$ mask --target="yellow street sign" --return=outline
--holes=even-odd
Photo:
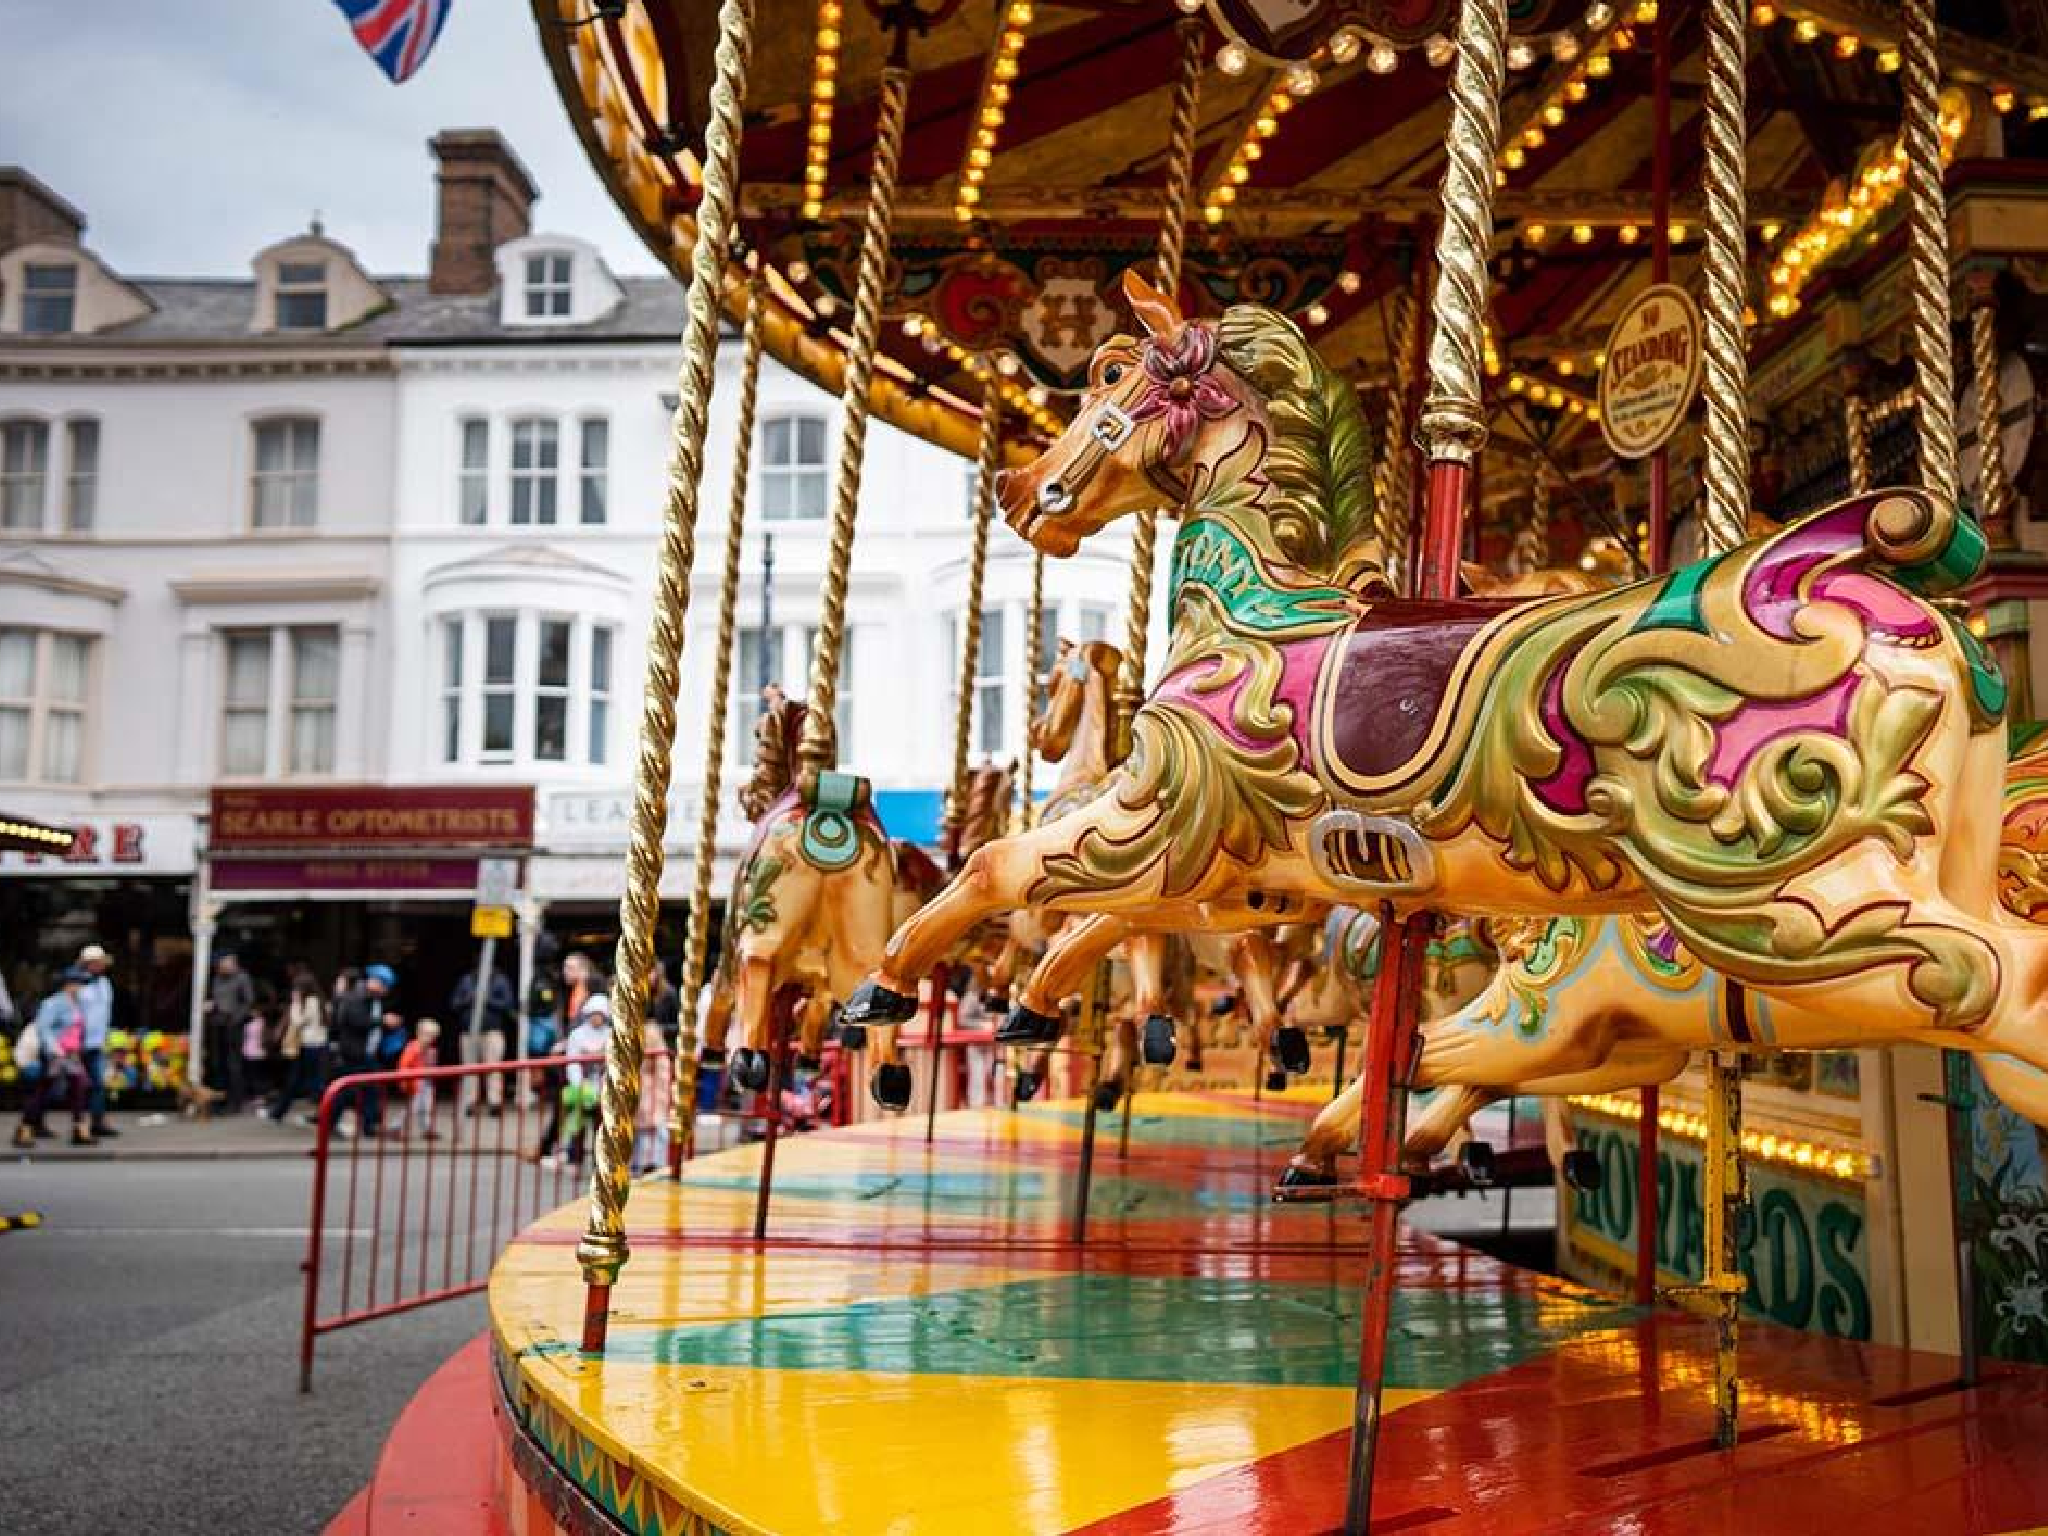
[[[477,906],[472,908],[471,925],[471,937],[508,939],[514,934],[515,915],[512,908],[504,906]]]

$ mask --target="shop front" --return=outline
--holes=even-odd
[[[468,919],[481,858],[530,856],[534,837],[534,792],[527,786],[425,786],[325,785],[316,787],[216,786],[191,924],[195,964],[188,1023],[196,1042],[202,1030],[206,977],[217,954],[232,949],[259,993],[282,993],[291,967],[305,965],[326,985],[342,969],[381,961],[399,973],[392,1007],[409,1018],[443,1012],[458,980],[478,963]]]
[[[95,810],[49,814],[77,832],[71,848],[61,856],[0,850],[0,975],[18,1013],[24,1016],[56,983],[56,977],[90,943],[109,951],[116,989],[114,1088],[139,1089],[176,1076],[182,1056],[192,959],[189,904],[201,833],[197,817],[188,814]]]

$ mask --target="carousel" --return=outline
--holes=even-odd
[[[650,248],[689,283],[610,1037],[589,1199],[521,1232],[493,1272],[490,1331],[415,1408],[474,1440],[473,1498],[398,1475],[387,1518],[522,1531],[1781,1531],[1847,1518],[1873,1531],[2015,1532],[2048,1525],[2048,1006],[2048,735],[2031,722],[2031,605],[2047,597],[2048,489],[2033,427],[2048,291],[2048,8],[1773,0],[533,0],[540,44],[590,158]],[[976,469],[943,842],[895,841],[832,731],[869,425],[876,417],[970,456]],[[722,786],[756,373],[768,354],[840,398],[840,428],[809,687],[762,710],[748,783]],[[629,1177],[712,391],[736,392],[741,460],[720,540],[714,661],[667,1174]],[[1032,547],[1033,766],[972,760],[981,583],[992,540]],[[1529,1174],[1558,1189],[1557,1273],[1518,1269],[1403,1225],[1409,1202]],[[1127,517],[1132,569],[1120,643],[1039,634],[1061,559]],[[771,1110],[761,1143],[692,1156],[699,1052]],[[834,1075],[846,1125],[783,1136],[773,1106],[813,1071]],[[714,890],[718,795],[736,792],[754,828],[729,889]],[[1486,1116],[1540,1100],[1541,1146],[1502,1143]],[[721,334],[740,337],[737,374],[714,376]]]

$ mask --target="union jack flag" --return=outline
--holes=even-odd
[[[349,22],[359,44],[395,84],[404,82],[424,63],[446,21],[454,0],[333,0]]]

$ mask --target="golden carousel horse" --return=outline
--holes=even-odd
[[[1769,1049],[1928,1042],[2048,1069],[2048,937],[1997,900],[2005,686],[1987,652],[1938,595],[1961,587],[1982,566],[1982,533],[1953,506],[1915,489],[1855,497],[1670,574],[1604,591],[1505,603],[1400,601],[1377,581],[1361,474],[1364,432],[1354,391],[1322,364],[1289,320],[1255,305],[1192,322],[1133,273],[1125,287],[1147,336],[1104,344],[1073,423],[1039,459],[998,479],[1005,520],[1047,554],[1066,555],[1115,517],[1164,504],[1179,509],[1168,666],[1133,722],[1134,752],[1102,795],[1058,820],[986,846],[890,941],[882,964],[847,1004],[854,1016],[887,1021],[915,1007],[915,979],[970,926],[1032,904],[1185,927],[1203,908],[1250,917],[1252,899],[1376,903],[1503,917],[1599,916],[1657,909],[1687,950],[1786,1017],[1828,1020],[1826,1028],[1780,1027]],[[1582,1041],[1436,1030],[1422,1042],[1418,1085],[1573,1081],[1589,1061]]]
[[[760,1091],[770,1081],[771,1016],[777,994],[788,987],[803,1056],[817,1057],[833,999],[845,997],[877,959],[893,926],[905,920],[944,879],[931,862],[924,892],[899,893],[899,857],[870,805],[862,803],[850,818],[851,848],[813,849],[806,839],[806,809],[799,795],[797,750],[806,708],[772,687],[764,691],[765,708],[756,723],[754,773],[737,795],[743,811],[755,825],[736,870],[705,1034],[707,1042],[723,1042],[732,1015],[736,1012],[746,1042],[732,1053],[728,1071],[739,1086]]]

